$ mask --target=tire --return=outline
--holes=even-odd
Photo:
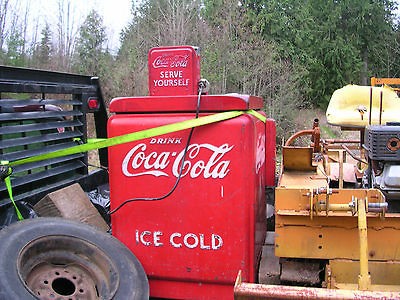
[[[148,281],[145,272],[136,257],[120,242],[110,235],[95,229],[85,224],[59,218],[36,218],[15,223],[0,231],[0,299],[91,299],[149,299]]]

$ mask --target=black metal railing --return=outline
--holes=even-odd
[[[59,150],[73,146],[78,143],[87,141],[88,130],[86,117],[87,113],[95,113],[95,129],[98,137],[106,137],[106,129],[107,115],[97,78],[92,78],[88,76],[0,66],[0,161],[13,161]],[[42,196],[51,191],[79,181],[88,174],[88,153],[83,153],[14,166],[11,178],[14,196],[15,200],[32,199]],[[0,206],[9,203],[8,194],[4,183],[0,183]],[[91,112],[87,107],[88,98],[97,98],[100,104],[99,109]],[[107,165],[107,154],[103,149],[99,155],[101,165]]]

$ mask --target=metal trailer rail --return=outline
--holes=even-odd
[[[98,78],[94,77],[64,73],[30,69],[0,66],[0,161],[12,161],[62,149],[73,146],[80,142],[86,142],[88,138],[88,128],[87,121],[91,113],[94,118],[96,137],[105,139],[106,134],[107,113]],[[16,201],[24,199],[34,204],[48,193],[77,182],[89,189],[107,181],[107,173],[101,170],[90,175],[88,169],[88,153],[83,153],[69,156],[16,166],[11,177],[14,197]],[[8,194],[4,183],[0,183],[0,207],[9,204]],[[102,166],[108,166],[107,150],[102,148],[99,152],[99,161]],[[90,100],[96,106],[92,107],[88,106]]]

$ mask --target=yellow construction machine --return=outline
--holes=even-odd
[[[311,129],[298,132],[288,139],[282,148],[282,162],[277,185],[275,189],[275,231],[269,234],[271,241],[265,247],[273,247],[275,253],[266,251],[262,263],[266,262],[269,267],[260,267],[260,284],[242,283],[239,273],[235,287],[235,299],[282,299],[286,298],[335,299],[400,299],[400,104],[399,91],[400,79],[371,78],[371,86],[348,85],[333,94],[326,113],[328,123],[342,127],[342,132],[350,131],[352,138],[334,139],[324,139],[321,135],[322,128],[316,118]],[[306,146],[298,146],[297,141],[308,135],[311,142]]]

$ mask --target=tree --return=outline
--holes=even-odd
[[[143,2],[137,7],[133,6],[133,20],[123,33],[122,38],[122,45],[118,57],[115,71],[111,72],[113,76],[118,76],[119,80],[114,80],[117,90],[117,95],[144,95],[147,91],[147,61],[143,59],[151,47],[162,45],[175,45],[186,44],[199,46],[202,60],[202,76],[210,81],[211,85],[210,93],[222,93],[237,92],[258,95],[264,97],[267,113],[282,125],[281,133],[291,127],[290,116],[296,113],[296,106],[301,106],[302,100],[296,81],[296,67],[288,60],[283,60],[279,57],[275,42],[264,40],[260,32],[253,32],[248,21],[245,8],[233,0],[205,0],[201,3],[186,0],[174,1],[165,0],[161,1],[148,0]]]
[[[150,48],[157,46],[180,45],[199,45],[200,34],[199,29],[201,28],[199,15],[200,5],[200,0],[191,1],[189,0],[143,0],[137,5],[132,1],[132,21],[123,32],[121,36],[121,47],[117,57],[116,70],[113,75],[116,76],[116,88],[120,95],[143,95],[147,93],[147,80],[148,76],[147,69],[147,63],[145,59]]]
[[[22,66],[26,63],[28,54],[26,50],[29,6],[29,1],[23,10],[20,6],[20,3],[14,3],[7,0],[0,0],[0,42],[2,54],[1,59],[2,63],[18,66]]]
[[[58,64],[54,67],[57,69],[66,71],[70,70],[72,58],[74,50],[73,45],[74,47],[76,32],[77,31],[73,16],[75,13],[74,8],[69,0],[58,0],[58,10],[57,33],[57,37],[56,39],[57,45],[55,48],[55,52],[56,56],[55,62]]]
[[[390,74],[394,77],[400,77],[400,16],[397,22],[397,23],[394,36],[391,42],[387,44],[388,49],[387,50],[388,53],[391,53],[387,60],[388,61],[387,68],[387,72],[386,74]],[[386,78],[390,76],[386,75]]]
[[[357,28],[357,30],[360,34],[361,46],[364,50],[363,55],[363,60],[364,66],[362,76],[362,84],[369,84],[369,77],[376,75],[382,77],[397,77],[399,73],[399,64],[395,65],[396,59],[399,63],[399,46],[396,47],[396,29],[398,31],[398,27],[396,27],[396,20],[393,11],[395,11],[395,2],[386,0],[387,1],[375,1],[368,6],[361,12],[366,20],[365,25],[361,28]]]
[[[382,64],[382,57],[389,57],[388,41],[393,38],[393,18],[391,14],[394,2],[389,0],[356,1],[344,0],[333,1],[315,0],[301,0],[297,1],[283,0],[244,0],[243,5],[247,8],[253,30],[261,32],[264,39],[277,42],[281,58],[300,64],[307,71],[302,81],[302,92],[310,102],[317,106],[324,107],[326,106],[334,90],[349,82],[360,83],[366,83],[366,78],[376,73]]]
[[[75,69],[81,73],[95,75],[99,75],[101,66],[100,64],[106,51],[103,48],[106,41],[105,27],[104,27],[102,18],[95,10],[91,10],[83,23],[80,27],[75,49],[76,54],[75,57]]]
[[[247,7],[233,0],[223,0],[213,1],[204,1],[203,17],[208,26],[203,46],[202,67],[204,75],[212,83],[212,93],[223,93],[236,92],[261,96],[264,100],[265,110],[268,116],[274,118],[279,125],[278,132],[279,137],[292,131],[294,125],[291,121],[296,113],[297,109],[303,105],[304,101],[299,92],[298,79],[301,69],[293,64],[289,60],[281,59],[275,42],[266,40],[259,30],[254,30],[251,26],[251,19],[247,13]]]
[[[18,66],[20,67],[25,66],[26,58],[25,51],[24,53],[24,48],[25,42],[20,32],[14,30],[9,37],[6,42],[7,46],[5,64],[13,66]]]
[[[7,33],[6,22],[8,14],[9,8],[9,0],[0,0],[0,49],[3,49],[4,44],[7,37]]]
[[[44,28],[42,29],[41,34],[41,38],[40,42],[34,49],[32,57],[33,65],[40,68],[48,69],[51,67],[52,49],[52,33],[50,29],[50,27],[48,23],[46,23]]]

